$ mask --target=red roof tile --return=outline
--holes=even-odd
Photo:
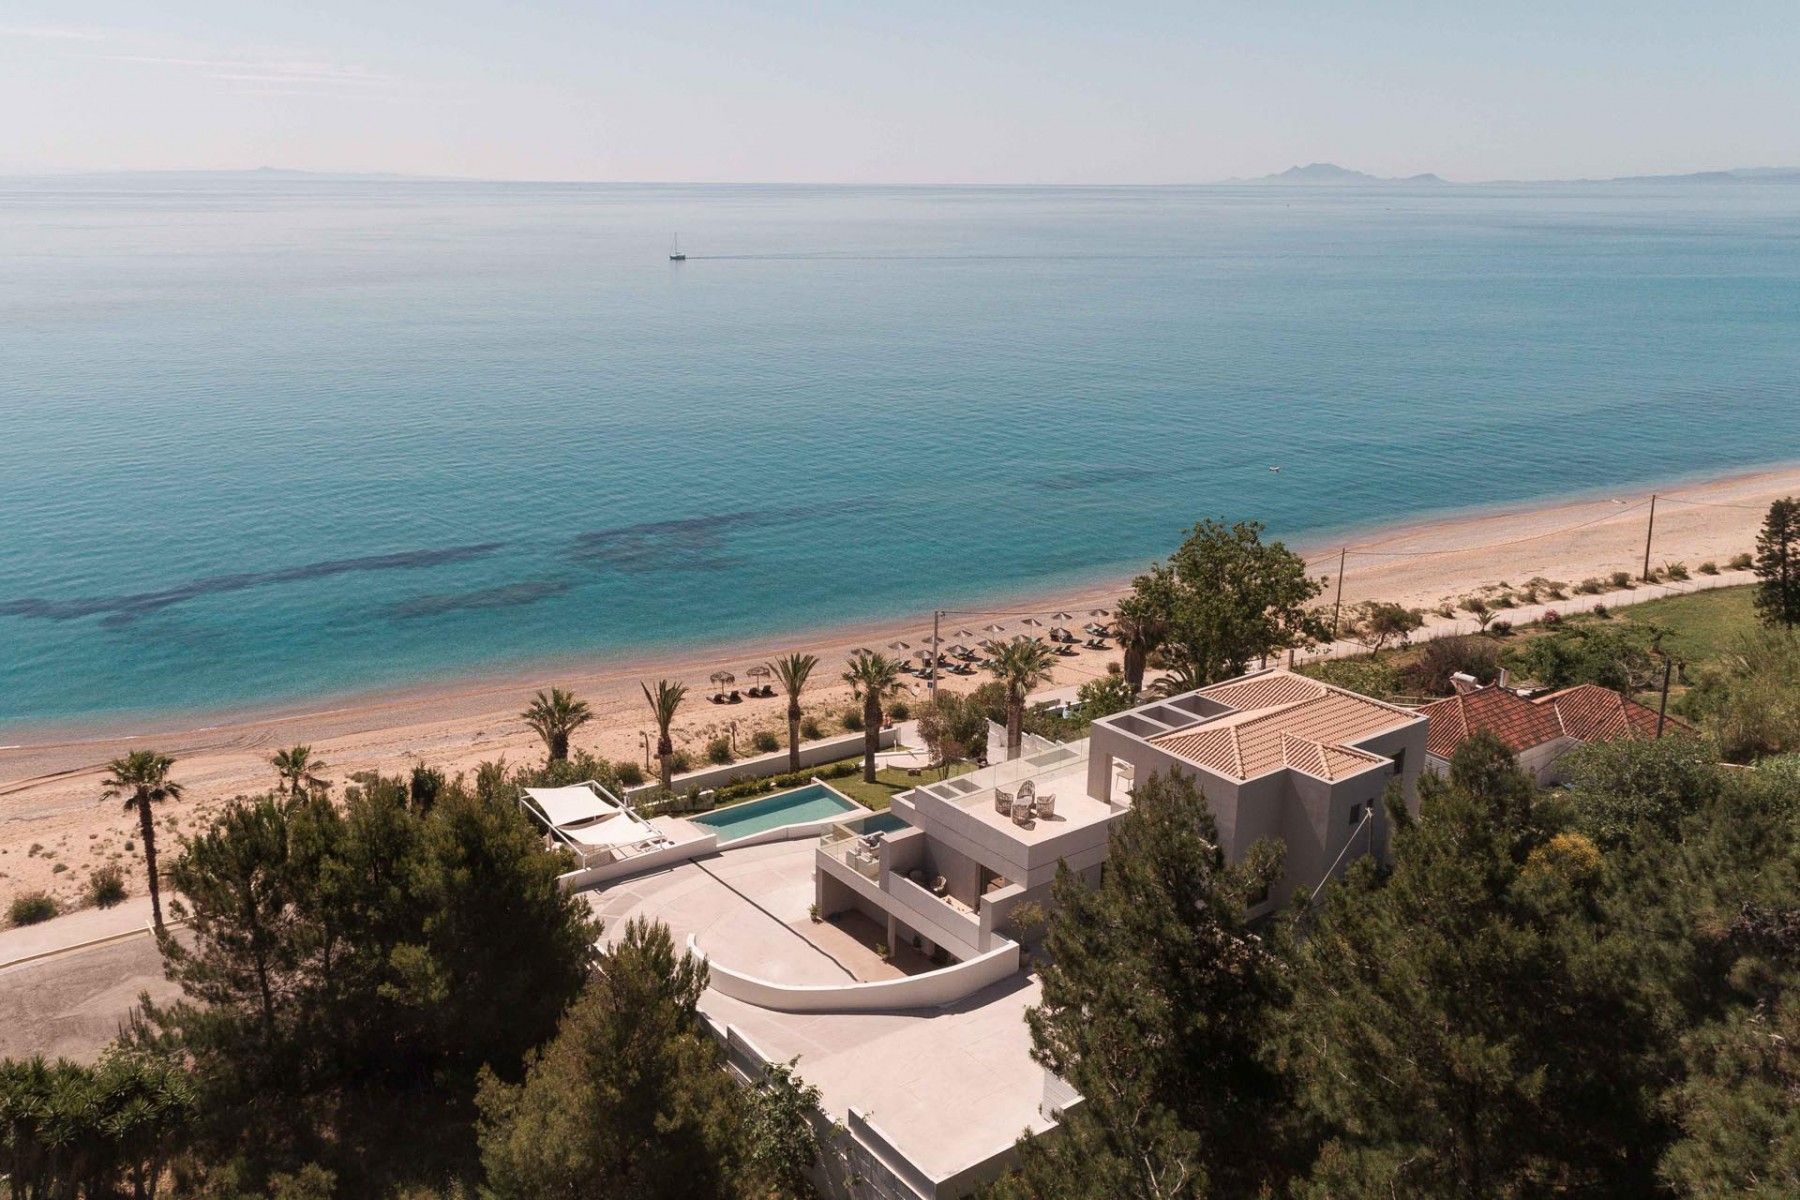
[[[1475,732],[1484,731],[1494,734],[1510,752],[1516,754],[1562,737],[1564,732],[1555,708],[1542,708],[1497,685],[1490,685],[1480,689],[1446,698],[1424,706],[1419,711],[1428,717],[1427,752],[1439,758],[1449,758],[1458,746]]]

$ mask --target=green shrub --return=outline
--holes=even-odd
[[[1514,628],[1513,621],[1501,619],[1491,622],[1487,631],[1495,637],[1505,637],[1510,636]]]
[[[92,870],[87,885],[89,899],[99,908],[109,908],[125,900],[128,894],[122,869],[114,864],[107,864]]]
[[[1684,581],[1690,578],[1688,570],[1683,562],[1674,562],[1663,565],[1662,573],[1665,578],[1672,581]]]
[[[684,750],[677,750],[671,756],[670,761],[672,773],[684,773],[692,770],[693,762],[691,755]]]
[[[41,891],[22,894],[14,898],[9,909],[9,922],[15,926],[25,926],[40,923],[58,915],[59,907],[55,898]]]
[[[823,728],[817,718],[809,716],[802,719],[800,729],[802,738],[808,740],[817,740],[825,736]]]
[[[779,738],[774,732],[766,730],[758,730],[752,736],[752,745],[758,752],[765,753],[775,752],[781,748],[781,742]]]
[[[909,719],[911,712],[910,705],[904,700],[896,699],[887,707],[887,714],[893,721],[904,721]]]
[[[1698,568],[1699,573],[1710,576],[1715,576],[1719,573],[1719,569],[1716,563],[1710,559],[1701,563]]]
[[[845,711],[841,719],[845,729],[850,732],[861,732],[865,728],[861,709],[853,708]]]
[[[1627,571],[1614,571],[1609,578],[1614,589],[1628,589],[1632,587],[1631,577]]]
[[[615,773],[620,784],[625,787],[633,787],[641,785],[645,780],[644,772],[634,761],[625,760],[615,764]]]
[[[1465,635],[1428,641],[1420,650],[1418,658],[1401,671],[1401,681],[1407,691],[1416,694],[1434,696],[1450,695],[1454,690],[1450,677],[1454,674],[1467,673],[1483,684],[1494,681],[1500,666],[1500,650],[1491,639]]]
[[[1606,584],[1598,577],[1587,577],[1574,587],[1575,593],[1587,595],[1599,594],[1606,590]]]
[[[733,762],[735,758],[730,739],[728,735],[721,735],[712,739],[707,743],[705,751],[708,762],[718,765],[724,765]]]
[[[1740,553],[1728,561],[1728,568],[1735,570],[1749,570],[1753,565],[1754,561],[1750,553]]]

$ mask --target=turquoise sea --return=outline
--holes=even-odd
[[[1258,517],[1290,539],[1378,521],[1800,458],[1800,187],[1736,185],[1340,188],[912,188],[621,186],[122,178],[0,180],[0,726],[284,701],[580,655],[599,657],[911,612],[1126,573],[1171,547],[1199,516]],[[666,259],[677,230],[689,261]]]

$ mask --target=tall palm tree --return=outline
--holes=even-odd
[[[789,741],[789,772],[800,771],[799,727],[802,716],[800,697],[819,661],[816,656],[809,654],[793,653],[767,664],[779,681],[788,699],[787,714]]]
[[[658,727],[657,756],[662,787],[666,792],[672,789],[673,760],[674,750],[671,734],[672,723],[687,690],[684,684],[663,679],[657,682],[654,691],[646,684],[640,684]]]
[[[1021,636],[995,648],[988,669],[1006,688],[1006,754],[1009,761],[1018,757],[1021,751],[1023,711],[1028,693],[1052,677],[1053,657],[1048,647],[1030,638]]]
[[[593,715],[586,702],[576,700],[570,692],[554,687],[547,693],[539,691],[521,716],[546,744],[548,764],[565,761],[568,756],[570,737],[576,730],[590,721]]]
[[[1136,597],[1129,597],[1119,602],[1114,615],[1114,631],[1124,652],[1122,667],[1123,673],[1134,694],[1142,691],[1144,674],[1150,655],[1161,646],[1167,636],[1167,621],[1161,612],[1153,605]]]
[[[149,750],[137,750],[110,763],[103,787],[103,798],[110,800],[123,799],[125,812],[137,811],[139,819],[155,928],[160,933],[163,929],[153,807],[162,801],[179,799],[183,793],[183,787],[168,778],[175,761],[172,757]]]
[[[883,703],[904,693],[900,663],[881,654],[858,650],[842,677],[853,688],[853,695],[863,702],[864,744],[864,781],[871,784],[876,782],[876,757],[883,718]]]
[[[313,757],[310,746],[298,745],[276,752],[270,761],[278,776],[278,792],[298,800],[316,789],[330,788],[330,781],[322,777],[321,772],[328,766],[324,761]]]

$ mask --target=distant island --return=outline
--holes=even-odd
[[[1633,184],[1656,183],[1681,184],[1737,184],[1800,183],[1800,168],[1760,167],[1696,172],[1553,180],[1499,180],[1485,182],[1513,184]],[[1316,162],[1256,178],[1233,178],[1224,182],[1239,184],[1322,185],[1345,186],[1448,185],[1449,181],[1432,172],[1402,177],[1383,177],[1329,163]]]
[[[1431,185],[1444,184],[1445,180],[1433,173],[1424,173],[1406,177],[1381,177],[1342,167],[1336,164],[1315,162],[1304,166],[1294,166],[1284,171],[1250,180],[1234,180],[1230,182],[1319,185],[1356,185],[1361,186],[1407,184]]]

